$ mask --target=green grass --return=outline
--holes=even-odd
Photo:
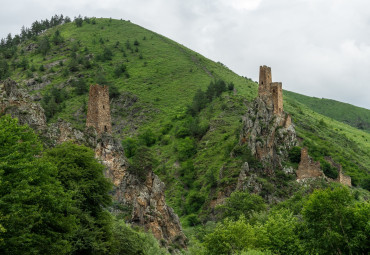
[[[370,132],[370,110],[364,108],[358,107],[345,103],[339,102],[334,100],[322,98],[310,97],[292,92],[288,91],[283,92],[288,96],[305,105],[309,108],[321,114],[354,127],[365,131]]]
[[[87,94],[78,96],[69,81],[78,78],[83,79],[89,84],[97,83],[97,73],[103,73],[108,84],[116,86],[121,93],[137,97],[137,101],[131,106],[125,106],[125,102],[112,101],[112,107],[115,112],[112,116],[113,128],[120,128],[114,135],[122,140],[130,136],[136,139],[145,129],[152,129],[158,141],[150,148],[155,159],[155,171],[166,184],[166,200],[184,220],[187,214],[206,215],[209,202],[220,192],[226,191],[235,185],[242,163],[242,158],[230,157],[230,152],[238,143],[242,116],[246,112],[247,104],[257,96],[257,84],[249,79],[237,75],[220,63],[216,63],[185,47],[167,38],[126,21],[105,19],[97,19],[96,25],[83,23],[83,27],[78,27],[72,22],[48,30],[44,35],[51,36],[58,28],[64,40],[63,45],[53,46],[45,57],[34,51],[24,53],[24,56],[38,69],[32,74],[36,77],[47,76],[51,83],[39,90],[31,91],[45,95],[53,87],[65,90],[68,96],[64,101],[65,107],[47,121],[53,122],[61,117],[81,129],[85,124],[84,103],[87,99]],[[364,179],[369,178],[370,160],[370,134],[320,114],[312,105],[303,102],[305,97],[294,93],[284,91],[284,106],[286,111],[291,113],[299,137],[304,139],[303,144],[309,147],[309,153],[318,158],[328,155],[343,165],[343,170],[353,178],[356,185],[360,185]],[[202,124],[208,124],[211,128],[200,138],[188,138],[195,141],[196,153],[186,160],[179,160],[179,150],[185,138],[177,138],[176,133],[190,116],[185,112],[197,89],[205,90],[210,82],[216,79],[223,79],[226,83],[234,82],[236,92],[224,92],[220,98],[216,98],[196,116]],[[78,44],[76,54],[84,58],[92,54],[91,69],[79,64],[77,72],[66,72],[74,44]],[[16,67],[12,72],[11,77],[26,87],[26,72]],[[206,206],[202,208],[190,208],[190,197],[195,191]],[[103,52],[104,47],[108,47],[114,53],[111,61],[99,61],[95,58]],[[126,66],[129,77],[123,74],[118,78],[114,76],[114,68],[122,63]],[[39,66],[61,61],[66,60],[63,66],[56,65],[52,73],[48,68],[43,72],[38,70]],[[280,186],[271,186],[265,179],[260,182],[269,189]],[[164,134],[160,130],[167,124],[171,124],[171,128]],[[34,40],[20,44],[19,49],[24,48]],[[125,120],[130,121],[121,127],[117,125]],[[195,168],[186,168],[186,161]],[[125,46],[129,40],[132,51]],[[18,55],[13,61],[18,61],[22,56]],[[134,46],[135,39],[139,42],[139,46]],[[285,193],[276,188],[276,193]],[[295,181],[291,181],[289,185],[294,185]],[[293,191],[288,187],[288,193]]]

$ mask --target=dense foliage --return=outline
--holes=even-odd
[[[357,200],[348,188],[338,186],[331,188],[316,191],[308,197],[301,210],[296,215],[288,208],[271,207],[269,212],[257,210],[248,218],[244,217],[249,208],[244,211],[239,211],[239,218],[227,218],[205,233],[204,238],[192,245],[197,246],[197,251],[192,252],[193,248],[189,248],[189,254],[248,254],[259,250],[261,254],[366,254],[369,250],[368,237],[370,233],[368,222],[370,215],[370,203]],[[236,198],[231,198],[226,204],[230,204]]]
[[[39,139],[30,127],[18,125],[17,120],[4,115],[0,120],[0,254],[7,254],[152,254],[165,254],[153,236],[134,230],[123,222],[115,220],[113,216],[107,210],[111,202],[110,190],[112,184],[103,176],[103,167],[94,157],[94,152],[88,148],[70,143],[64,143],[52,149],[44,150]]]

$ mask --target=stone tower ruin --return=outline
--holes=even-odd
[[[259,81],[258,96],[264,98],[266,102],[272,104],[273,108],[274,114],[282,114],[283,112],[283,104],[282,87],[282,83],[280,82],[272,82],[271,68],[266,66],[260,66]]]
[[[88,106],[86,125],[88,127],[94,127],[98,134],[105,132],[110,133],[112,132],[111,120],[109,100],[109,86],[100,86],[97,84],[90,86]]]

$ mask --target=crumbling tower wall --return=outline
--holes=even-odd
[[[98,134],[105,132],[110,133],[112,132],[111,120],[109,100],[109,86],[100,86],[98,84],[90,86],[87,117],[86,126],[89,127],[91,126],[95,128]]]
[[[283,104],[282,87],[282,83],[280,82],[273,82],[272,84],[271,82],[272,98],[274,109],[274,114],[282,114],[283,112]]]
[[[298,169],[296,172],[298,181],[299,180],[309,178],[319,177],[324,175],[320,167],[320,162],[316,162],[311,159],[308,154],[308,149],[305,147],[301,149],[301,158]]]

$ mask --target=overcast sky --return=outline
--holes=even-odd
[[[272,80],[283,82],[283,88],[306,95],[334,99],[370,109],[370,1],[366,0],[61,0],[11,0],[0,0],[0,38],[6,37],[7,33],[18,34],[22,25],[30,27],[33,21],[49,18],[55,14],[62,14],[72,18],[78,15],[124,19],[166,36],[215,61],[220,61],[238,74],[258,80],[259,65],[267,65],[272,67]]]

